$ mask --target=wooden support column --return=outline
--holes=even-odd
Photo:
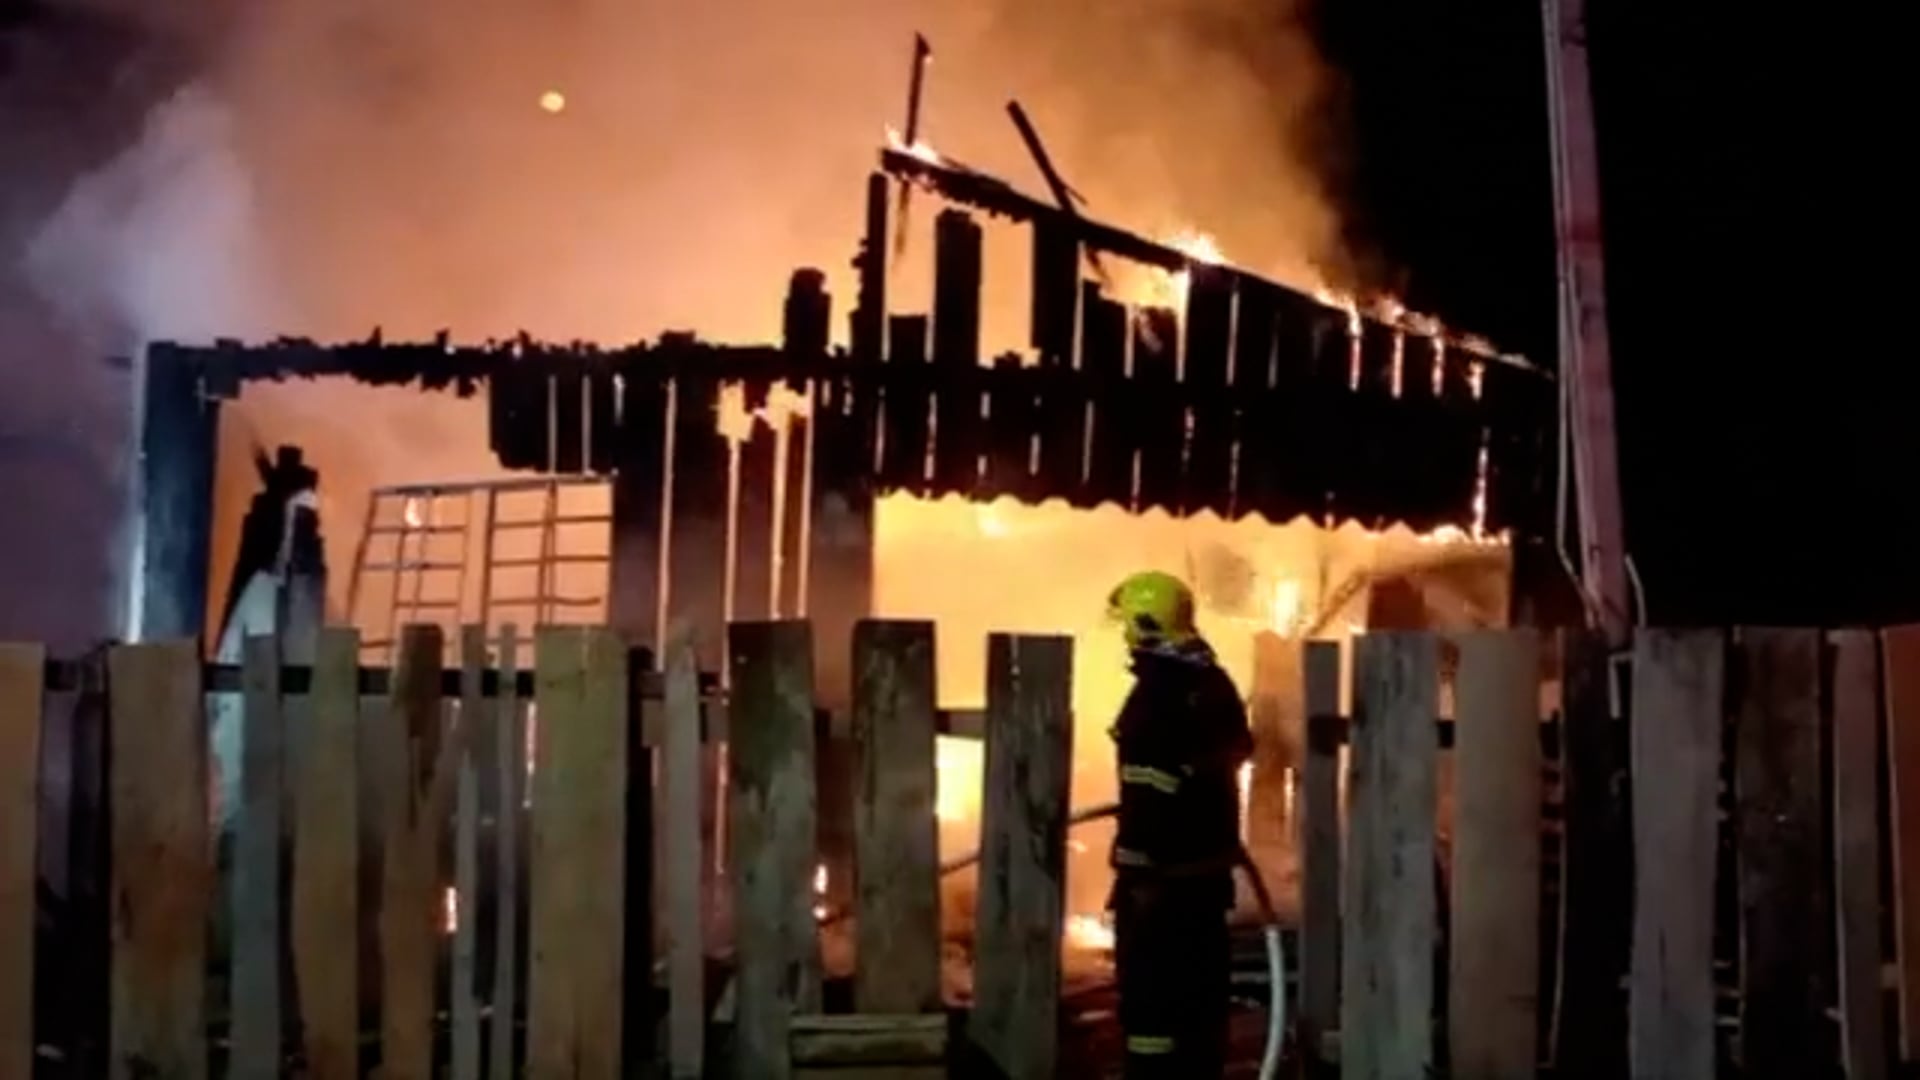
[[[128,583],[132,589],[129,624],[136,641],[203,637],[206,627],[214,473],[220,403],[206,392],[205,377],[198,362],[173,347],[157,344],[146,351],[141,364],[137,476],[138,491],[137,512],[132,548],[136,562]]]
[[[773,617],[797,618],[803,614],[802,598],[806,592],[811,507],[809,503],[816,425],[809,408],[813,405],[810,381],[790,380],[786,389],[804,396],[808,414],[792,416],[787,423],[784,459],[776,446],[776,460],[784,477],[784,498],[781,510],[782,539],[779,575],[780,593]],[[797,358],[826,357],[828,349],[832,299],[825,289],[825,274],[813,268],[794,271],[784,307],[783,346],[787,355]]]
[[[969,1034],[972,1045],[1008,1080],[1040,1080],[1057,1075],[1066,838],[1072,751],[1071,691],[1073,650],[1071,638],[998,635],[989,638],[985,787],[975,937],[975,1001]]]
[[[537,631],[536,646],[538,716],[532,823],[527,1075],[614,1079],[624,1076],[623,969],[625,924],[626,794],[630,738],[627,654],[616,636],[597,628],[548,627]]]
[[[192,638],[113,648],[109,660],[111,742],[114,766],[110,771],[112,953],[111,1056],[107,1075],[114,1080],[137,1080],[151,1076],[197,1080],[208,1075],[206,1008],[207,927],[213,891],[212,847],[207,809],[207,752],[199,648]]]
[[[1834,650],[1832,788],[1834,793],[1835,887],[1838,935],[1837,979],[1842,1041],[1842,1062],[1849,1080],[1883,1080],[1888,1074],[1888,1047],[1882,974],[1882,954],[1880,844],[1882,783],[1879,753],[1879,659],[1877,638],[1868,631],[1841,631],[1829,636]]]
[[[1349,798],[1350,828],[1342,934],[1341,1045],[1342,1076],[1351,1080],[1400,1080],[1427,1075],[1433,1064],[1433,968],[1437,933],[1435,881],[1438,649],[1430,633],[1372,633],[1357,639],[1355,713],[1353,722]]]
[[[1094,506],[1110,502],[1126,508],[1132,504],[1136,434],[1133,423],[1135,404],[1124,382],[1127,374],[1128,314],[1123,304],[1102,297],[1098,283],[1082,283],[1081,368],[1094,392],[1085,494],[1081,505]]]
[[[1327,1059],[1323,1038],[1338,1027],[1341,929],[1341,858],[1340,751],[1343,739],[1340,703],[1341,647],[1338,642],[1318,641],[1306,644],[1303,662],[1307,733],[1301,780],[1298,849],[1301,862],[1301,930],[1300,1027],[1303,1049],[1310,1065]]]
[[[704,670],[719,670],[724,647],[729,455],[726,441],[715,428],[720,385],[711,377],[682,374],[674,380],[671,528],[667,590],[667,625],[658,632],[664,639],[687,633]]]
[[[621,389],[623,398],[613,460],[611,551],[608,610],[610,623],[630,644],[658,648],[661,643],[658,621],[661,584],[659,579],[663,521],[667,406],[667,385],[640,372],[626,372]]]
[[[779,434],[771,425],[756,417],[752,422],[750,434],[738,448],[738,501],[735,510],[735,544],[730,619],[736,621],[764,620],[773,616],[770,593],[774,565],[776,457]],[[765,412],[771,385],[767,380],[750,380],[743,386],[744,404],[751,414]]]
[[[966,375],[979,366],[982,231],[967,214],[954,208],[941,212],[935,226],[935,277],[933,362],[947,388],[936,397],[936,491],[972,494],[979,472],[981,394],[974,384],[954,379],[950,373],[958,371]]]
[[[1232,411],[1226,397],[1232,342],[1232,322],[1235,297],[1235,276],[1221,267],[1196,262],[1189,270],[1182,379],[1190,393],[1185,422],[1190,425],[1179,508],[1188,515],[1207,509],[1224,516],[1232,511],[1233,430]]]
[[[33,1074],[35,1035],[33,1018],[36,961],[44,963],[54,958],[36,958],[37,832],[40,820],[39,771],[45,652],[40,645],[0,645],[0,762],[7,763],[0,770],[0,955],[8,959],[0,965],[0,1076],[26,1078]]]
[[[820,968],[812,886],[815,852],[813,650],[806,622],[738,623],[729,629],[732,706],[730,718],[730,819],[734,874],[737,989],[735,1072],[742,1080],[781,1080],[791,1074],[789,1026],[794,1013],[820,1010]]]
[[[1645,630],[1635,640],[1630,734],[1635,882],[1633,947],[1629,986],[1629,1068],[1635,1080],[1710,1080],[1715,1076],[1714,905],[1717,794],[1720,772],[1726,642],[1721,632]]]
[[[1611,652],[1605,638],[1582,630],[1562,634],[1562,770],[1564,818],[1562,948],[1559,1003],[1553,1059],[1564,1080],[1614,1080],[1626,1072],[1627,1027],[1623,983],[1627,975],[1632,929],[1632,838],[1629,830],[1626,726],[1611,714]]]

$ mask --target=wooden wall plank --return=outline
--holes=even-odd
[[[888,320],[889,346],[889,365],[893,370],[884,392],[885,434],[881,475],[886,486],[918,494],[926,491],[928,439],[930,434],[928,360],[930,319],[925,315],[894,315]],[[768,618],[768,613],[745,613],[746,618]]]
[[[1337,642],[1317,641],[1306,644],[1303,661],[1307,732],[1299,797],[1298,849],[1301,860],[1301,924],[1300,1027],[1303,1049],[1310,1059],[1325,1059],[1320,1039],[1339,1026],[1341,860],[1340,750],[1343,740],[1340,702],[1341,646]]]
[[[1882,668],[1887,747],[1894,903],[1900,1003],[1900,1061],[1920,1060],[1920,624],[1885,629],[1882,638]]]
[[[359,950],[349,945],[359,940],[359,800],[341,797],[361,787],[356,750],[360,724],[360,702],[357,684],[359,634],[353,629],[325,629],[319,633],[306,713],[309,723],[302,734],[293,785],[295,824],[292,923],[294,957],[307,1075],[314,1080],[350,1080],[359,1076]]]
[[[585,396],[587,385],[582,366],[577,358],[563,354],[554,356],[550,367],[552,383],[553,417],[553,471],[563,474],[577,474],[585,468],[587,457],[585,450],[586,419]]]
[[[626,650],[617,636],[600,628],[542,627],[536,635],[538,717],[533,792],[527,1074],[612,1079],[623,1075],[622,1002],[625,914],[624,864],[629,738]]]
[[[1136,311],[1133,325],[1132,416],[1135,443],[1139,449],[1136,510],[1158,507],[1173,512],[1178,510],[1185,440],[1184,415],[1177,389],[1178,318],[1171,309],[1147,308]]]
[[[157,1076],[193,1080],[207,1076],[205,981],[213,874],[207,805],[207,748],[197,639],[114,647],[109,656],[111,770],[110,774],[112,951],[111,1056],[109,1075],[116,1080]]]
[[[250,635],[243,643],[243,725],[239,815],[235,825],[231,895],[230,1014],[233,1031],[229,1073],[238,1078],[277,1078],[282,1055],[281,992],[281,945],[282,879],[280,871],[283,794],[283,718],[279,682],[281,659],[278,638]]]
[[[935,807],[935,631],[933,623],[862,621],[855,629],[854,648],[857,679],[853,718],[854,740],[862,749],[862,776],[856,811],[856,946],[855,1009],[860,1013],[899,1014],[937,1011],[941,1008],[939,863]]]
[[[1611,714],[1611,649],[1602,635],[1582,630],[1562,634],[1563,803],[1564,812],[1562,956],[1553,1059],[1564,1080],[1614,1080],[1626,1070],[1626,1000],[1623,991],[1632,943],[1632,839],[1629,826],[1625,726]]]
[[[1452,1075],[1493,1080],[1534,1077],[1537,1067],[1542,776],[1539,711],[1540,643],[1531,630],[1501,630],[1462,634],[1456,688],[1452,840],[1450,968],[1451,979],[1450,1042]]]
[[[1634,650],[1630,748],[1635,867],[1633,950],[1629,978],[1629,1064],[1632,1077],[1670,1080],[1710,1080],[1715,1074],[1713,947],[1716,821],[1725,671],[1725,639],[1719,631],[1646,630],[1638,634]]]
[[[149,641],[195,637],[206,632],[213,494],[221,401],[206,392],[202,365],[185,351],[163,343],[148,347],[139,365],[140,388],[138,477],[137,492],[142,543],[137,550],[141,561],[132,574],[140,594],[138,640]]]
[[[0,644],[0,761],[6,764],[0,771],[0,955],[8,958],[0,964],[0,1077],[25,1079],[33,1074],[34,1048],[35,923],[37,883],[37,832],[40,822],[39,775],[45,648],[35,644]]]
[[[704,1068],[705,1016],[701,840],[701,708],[696,661],[689,648],[670,645],[667,660],[664,709],[665,723],[660,771],[664,792],[664,879],[666,898],[668,969],[668,1063],[671,1080],[696,1080]]]
[[[608,620],[634,644],[657,644],[661,582],[659,576],[665,498],[665,475],[667,386],[661,381],[630,372],[623,377],[621,410],[612,492]]]
[[[381,747],[375,758],[382,825],[382,868],[379,918],[381,955],[381,1070],[389,1080],[433,1080],[435,970],[443,908],[440,860],[442,833],[454,782],[440,689],[444,650],[442,630],[434,625],[414,625],[403,628],[386,720],[368,728]]]
[[[1191,425],[1181,489],[1181,509],[1189,514],[1208,509],[1224,515],[1232,509],[1232,472],[1233,410],[1218,392],[1226,389],[1229,372],[1236,276],[1221,267],[1198,263],[1190,269],[1184,325],[1185,341],[1182,377],[1186,385],[1200,392],[1186,410],[1185,423]]]
[[[1066,834],[1072,751],[1071,695],[1073,652],[1071,638],[995,634],[989,638],[987,736],[980,873],[975,928],[975,1001],[968,1038],[1010,1080],[1038,1080],[1055,1075],[1058,1062],[1057,1012],[1060,993]]]
[[[1881,1080],[1889,1074],[1882,974],[1880,831],[1879,683],[1878,644],[1871,631],[1840,631],[1829,637],[1834,649],[1833,684],[1832,789],[1834,793],[1835,885],[1838,954],[1837,977],[1842,1039],[1842,1060],[1849,1080]]]
[[[948,208],[937,217],[935,225],[935,276],[933,362],[938,370],[968,372],[979,366],[980,309],[982,262],[982,232],[965,212]],[[937,394],[935,420],[936,490],[971,493],[978,476],[981,393],[963,382]]]
[[[688,631],[705,670],[716,670],[721,662],[723,646],[729,485],[726,481],[729,467],[727,444],[714,427],[721,385],[710,377],[680,376],[674,383],[671,510],[667,581],[667,625],[659,630],[662,636]]]
[[[1342,1075],[1353,1080],[1398,1080],[1426,1075],[1433,1064],[1433,969],[1437,924],[1434,886],[1438,691],[1438,649],[1430,633],[1371,633],[1357,640],[1355,712],[1351,733],[1348,859],[1343,896],[1341,1039]]]
[[[518,1045],[524,927],[522,899],[528,887],[525,871],[527,751],[524,703],[517,698],[519,637],[516,627],[509,623],[501,629],[499,649],[500,693],[494,700],[496,749],[494,757],[501,810],[497,830],[498,881],[492,990],[492,1019],[489,1030],[488,1072],[492,1080],[511,1080],[520,1075]]]
[[[816,858],[813,664],[810,626],[802,622],[735,623],[729,634],[732,702],[730,732],[730,840],[735,898],[736,989],[735,1066],[739,1077],[775,1080],[790,1075],[788,1040],[792,1015],[820,1009],[820,968],[811,889]]]
[[[1824,837],[1822,762],[1821,641],[1819,631],[1743,628],[1738,633],[1736,654],[1742,673],[1735,736],[1737,849],[1743,934],[1741,1052],[1747,1066],[1781,1070],[1779,1075],[1812,1076],[1830,1068],[1835,1056],[1833,1031],[1827,1018],[1834,968],[1831,881]]]
[[[462,627],[460,648],[462,677],[458,723],[462,731],[461,752],[455,762],[457,773],[453,835],[455,924],[449,983],[451,1022],[450,1077],[454,1080],[479,1080],[481,1040],[481,989],[477,970],[481,937],[480,860],[480,775],[479,748],[486,745],[484,717],[489,707],[483,696],[481,680],[489,661],[484,627],[470,625]]]
[[[1082,284],[1081,370],[1087,374],[1093,398],[1091,439],[1088,448],[1084,506],[1110,502],[1123,506],[1131,505],[1133,489],[1134,436],[1130,420],[1132,404],[1123,381],[1127,372],[1127,311],[1121,303],[1104,298],[1096,282]]]
[[[1031,226],[1032,254],[1030,283],[1030,344],[1038,353],[1040,365],[1046,368],[1071,368],[1073,364],[1081,258],[1077,236],[1064,218],[1038,218]]]

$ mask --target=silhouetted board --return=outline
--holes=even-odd
[[[1570,631],[1561,637],[1563,682],[1562,687],[1564,846],[1564,899],[1559,1013],[1555,1058],[1559,1075],[1570,1080],[1616,1080],[1626,1069],[1626,1003],[1623,991],[1631,943],[1631,838],[1628,818],[1625,726],[1611,716],[1611,652],[1603,636],[1585,631]]]
[[[1715,1074],[1713,950],[1716,793],[1719,777],[1725,667],[1723,634],[1713,631],[1675,631],[1643,629],[1635,640],[1630,735],[1635,881],[1633,948],[1629,982],[1629,1066],[1634,1077],[1710,1080]]]
[[[1446,444],[1445,412],[1440,397],[1441,343],[1433,337],[1403,333],[1399,339],[1398,389],[1387,434],[1383,438],[1390,456],[1383,475],[1383,497],[1398,509],[1389,513],[1392,518],[1424,533],[1444,524],[1462,524],[1471,500],[1471,486],[1461,495],[1457,480],[1472,476],[1473,462],[1442,451],[1457,449]]]
[[[385,1077],[428,1080],[433,1076],[435,965],[443,914],[440,853],[455,776],[454,742],[445,738],[444,708],[440,695],[444,641],[438,626],[405,626],[390,693],[390,714],[385,723],[368,726],[363,734],[377,742],[376,783],[381,807],[383,867],[379,919],[383,973],[381,998],[382,1068]]]
[[[1186,417],[1177,392],[1178,321],[1174,311],[1150,307],[1135,312],[1134,323],[1132,382],[1132,416],[1139,454],[1136,510],[1158,507],[1171,512],[1178,510],[1186,440]]]
[[[660,549],[666,493],[664,487],[667,434],[667,385],[658,379],[629,372],[620,382],[621,403],[612,492],[608,617],[610,624],[634,644],[656,644],[658,639]]]
[[[1833,974],[1831,881],[1823,832],[1820,677],[1821,637],[1817,630],[1740,629],[1737,652],[1744,673],[1736,725],[1736,772],[1739,884],[1743,931],[1742,1057],[1752,1067],[1779,1068],[1783,1075],[1812,1076],[1832,1064],[1835,1039],[1826,1015]]]
[[[201,365],[185,352],[163,344],[149,347],[140,371],[139,511],[141,543],[139,551],[139,639],[149,641],[201,635],[205,630],[213,491],[220,402],[204,391]]]
[[[892,370],[885,393],[885,431],[881,472],[884,485],[919,494],[926,489],[927,454],[930,429],[927,369],[928,357],[928,317],[902,315],[889,318],[889,360]]]
[[[1181,507],[1187,514],[1209,509],[1225,516],[1232,508],[1233,409],[1223,393],[1229,378],[1235,276],[1221,267],[1198,263],[1191,267],[1184,332],[1183,381],[1194,390],[1186,421],[1189,426]]]
[[[1127,508],[1132,502],[1135,440],[1131,422],[1133,401],[1123,381],[1126,375],[1128,336],[1127,310],[1121,303],[1103,298],[1097,284],[1089,281],[1082,286],[1081,368],[1094,395],[1086,467],[1087,473],[1084,506],[1110,502]]]
[[[281,660],[277,638],[251,635],[243,643],[243,720],[240,802],[235,828],[231,886],[232,943],[230,960],[231,1070],[235,1077],[278,1077],[282,1054],[281,999],[281,946],[282,878],[280,870],[283,794],[283,731],[279,678]]]
[[[1382,525],[1397,511],[1392,495],[1395,469],[1404,457],[1405,441],[1391,427],[1399,412],[1394,394],[1399,336],[1395,330],[1371,319],[1362,319],[1359,384],[1351,393],[1329,397],[1327,418],[1335,429],[1328,462],[1333,472],[1333,508],[1341,520],[1355,520],[1371,527]]]
[[[536,748],[533,775],[527,1074],[611,1079],[623,1076],[622,967],[625,928],[626,784],[628,779],[629,709],[626,650],[615,634],[596,628],[544,627],[536,633]]]
[[[1547,484],[1544,467],[1552,459],[1547,442],[1556,390],[1552,382],[1538,374],[1501,362],[1485,363],[1480,411],[1489,434],[1486,524],[1493,531],[1532,527],[1528,514],[1540,516]]]
[[[1880,837],[1879,687],[1878,642],[1870,631],[1839,631],[1830,636],[1834,654],[1832,682],[1833,722],[1832,750],[1838,959],[1837,976],[1842,1038],[1842,1062],[1850,1080],[1881,1080],[1889,1074],[1882,976]]]
[[[490,1026],[488,1070],[491,1080],[509,1080],[520,1075],[516,1035],[521,1004],[522,942],[526,939],[523,898],[527,889],[526,861],[527,817],[525,805],[527,757],[525,705],[517,696],[520,639],[514,624],[501,626],[499,641],[500,692],[494,700],[498,802],[501,808],[497,834],[498,886],[495,922],[495,959],[491,997],[493,1021]]]
[[[1056,368],[1037,372],[1038,408],[1034,421],[1040,441],[1038,469],[1028,496],[1034,499],[1061,498],[1078,505],[1086,472],[1086,457],[1088,434],[1087,397],[1083,390],[1084,382],[1068,369]]]
[[[483,696],[482,679],[489,665],[485,628],[467,624],[460,633],[461,693],[457,722],[462,730],[461,751],[452,764],[458,770],[454,808],[453,845],[455,901],[453,905],[455,920],[448,992],[451,1016],[451,1080],[479,1080],[481,1060],[481,1008],[485,993],[479,971],[482,928],[480,821],[482,813],[480,784],[483,774],[482,751],[491,747],[492,725],[486,722],[489,705]]]
[[[1537,636],[1527,629],[1468,633],[1460,636],[1456,689],[1449,957],[1451,964],[1450,1042],[1452,1075],[1496,1080],[1535,1077],[1539,998],[1540,836],[1542,793],[1539,705],[1540,648]]]
[[[815,855],[815,800],[813,659],[809,625],[801,622],[737,623],[729,628],[731,681],[730,734],[730,849],[735,897],[736,981],[735,1071],[739,1077],[779,1079],[790,1075],[789,1021],[796,1012],[819,1011],[820,971],[812,890]]]
[[[883,173],[875,172],[868,176],[865,199],[865,229],[855,264],[859,275],[856,305],[850,319],[852,351],[855,359],[865,363],[878,363],[884,360],[887,309],[887,256],[889,181]]]
[[[665,885],[668,1006],[667,1037],[669,1076],[675,1080],[693,1080],[701,1075],[704,1058],[705,1017],[703,925],[701,904],[702,866],[701,768],[701,706],[695,660],[690,650],[676,644],[668,648],[665,689],[663,745],[660,762],[664,818],[663,880]]]
[[[1038,1080],[1056,1075],[1058,1059],[1057,1015],[1060,992],[1066,834],[1072,751],[1071,699],[1073,650],[1071,638],[995,635],[988,642],[988,704],[981,860],[975,922],[975,998],[969,1033],[972,1044],[1010,1080]]]
[[[979,365],[982,238],[980,228],[962,211],[949,210],[941,212],[935,224],[935,289],[933,321],[933,362],[939,371],[969,371]],[[981,410],[981,395],[976,388],[948,378],[937,396],[935,423],[937,490],[971,492],[978,473],[979,441],[977,435]]]
[[[674,382],[674,416],[669,573],[667,581],[667,624],[661,635],[687,632],[705,670],[718,669],[723,647],[727,538],[727,510],[729,457],[725,441],[715,430],[720,385],[710,378],[682,376]]]
[[[939,860],[935,814],[935,637],[932,623],[862,621],[855,628],[854,740],[862,749],[862,775],[856,811],[856,946],[855,1009],[864,1013],[931,1013],[941,1009]]]
[[[0,644],[0,760],[8,763],[0,772],[0,955],[9,958],[0,965],[0,1076],[26,1078],[33,1074],[35,1038],[33,1018],[34,999],[37,835],[40,819],[38,778],[45,650],[39,645]]]
[[[733,593],[729,613],[732,619],[762,619],[772,615],[770,592],[775,555],[775,478],[778,432],[768,423],[756,420],[746,441],[739,448],[739,476],[734,549]],[[744,397],[748,410],[765,410],[771,385],[762,380],[752,380],[745,384]]]
[[[213,884],[212,849],[207,809],[207,745],[197,640],[114,647],[109,656],[110,708],[111,920],[111,1058],[108,1075],[115,1080],[161,1077],[197,1080],[208,1072],[205,985],[208,921]]]
[[[360,971],[359,964],[360,905],[358,896],[360,801],[350,796],[362,786],[355,748],[360,732],[360,699],[357,685],[359,636],[354,629],[324,629],[318,636],[304,732],[293,781],[294,843],[292,937],[307,1074],[317,1080],[350,1080],[359,1076]]]
[[[1074,363],[1074,347],[1079,289],[1080,246],[1073,230],[1063,218],[1047,218],[1034,221],[1032,228],[1030,345],[1037,351],[1042,368],[1071,368]]]
[[[1920,1059],[1920,625],[1908,625],[1884,630],[1882,664],[1886,718],[1892,862],[1900,1008],[1901,1061]]]
[[[1426,1075],[1433,1062],[1433,968],[1437,929],[1435,885],[1436,739],[1433,720],[1438,714],[1438,652],[1435,638],[1425,633],[1371,633],[1356,640],[1356,685],[1348,795],[1349,829],[1343,915],[1340,1043],[1342,1075],[1353,1080],[1398,1080]]]
[[[1037,406],[1035,373],[1023,368],[1018,357],[1005,354],[994,361],[989,379],[989,437],[984,494],[1029,498],[1036,488],[1032,467],[1032,449],[1039,418]]]
[[[1300,1028],[1303,1047],[1310,1058],[1324,1058],[1320,1039],[1339,1025],[1341,855],[1340,753],[1343,722],[1340,711],[1341,646],[1338,642],[1318,641],[1306,643],[1303,661],[1307,722],[1306,747],[1300,788],[1299,845],[1301,892]]]
[[[1282,293],[1277,287],[1255,279],[1243,278],[1239,280],[1234,322],[1231,386],[1242,394],[1257,394],[1273,386],[1276,321]]]
[[[585,396],[587,385],[580,363],[569,357],[556,366],[553,377],[554,425],[554,471],[563,474],[574,474],[584,471],[587,459],[585,448],[586,424]]]

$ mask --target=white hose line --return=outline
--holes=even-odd
[[[1259,1080],[1273,1080],[1277,1075],[1286,1028],[1287,995],[1283,946],[1280,926],[1269,924],[1263,930],[1271,984],[1267,1036],[1259,1073]]]

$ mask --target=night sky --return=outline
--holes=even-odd
[[[1894,164],[1878,117],[1896,97],[1871,81],[1910,77],[1910,67],[1883,66],[1870,20],[1773,18],[1762,6],[1592,0],[1590,14],[1628,541],[1645,582],[1652,620],[1674,623],[1876,624],[1920,618],[1920,408],[1905,289],[1911,195],[1886,199],[1911,172]],[[1353,125],[1345,166],[1353,238],[1413,303],[1549,362],[1555,337],[1550,176],[1543,88],[1543,42],[1537,5],[1333,0],[1322,4],[1323,43],[1345,78]]]

